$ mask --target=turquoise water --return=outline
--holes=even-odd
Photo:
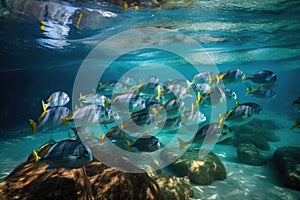
[[[65,8],[66,15],[55,18],[49,14],[41,16],[37,10],[29,10],[22,12],[22,8],[8,3],[0,8],[0,38],[1,44],[0,53],[1,73],[0,122],[1,126],[0,139],[0,179],[4,178],[17,166],[26,159],[31,152],[49,139],[51,133],[40,133],[32,135],[28,119],[37,116],[41,113],[41,100],[46,100],[52,92],[60,90],[66,92],[71,96],[78,96],[81,91],[92,92],[93,87],[83,88],[73,88],[79,70],[84,66],[84,61],[94,48],[109,40],[117,42],[108,44],[108,49],[103,51],[106,60],[112,55],[117,55],[121,47],[130,50],[111,61],[110,65],[101,78],[102,82],[118,79],[138,66],[137,78],[153,74],[163,79],[177,78],[178,73],[181,77],[191,81],[197,72],[189,60],[164,49],[155,49],[160,44],[168,43],[175,44],[176,52],[183,52],[195,60],[198,68],[204,71],[211,69],[225,72],[232,68],[239,68],[248,76],[261,69],[270,70],[278,75],[278,84],[274,90],[277,96],[273,99],[261,99],[245,96],[246,86],[242,83],[227,85],[237,93],[240,102],[255,102],[261,105],[265,112],[258,119],[270,119],[282,128],[276,131],[277,136],[281,138],[281,142],[271,143],[271,150],[264,152],[269,158],[277,147],[288,145],[300,146],[300,140],[299,129],[291,132],[289,128],[300,115],[290,103],[300,96],[299,82],[300,66],[300,1],[271,0],[267,1],[247,1],[222,0],[203,1],[186,1],[181,8],[175,7],[149,8],[142,7],[137,11],[132,7],[127,10],[119,6],[100,1],[82,3],[75,1],[55,3],[53,12],[60,8]],[[151,27],[159,31],[163,30],[159,38],[144,40],[132,40],[126,32],[135,29],[144,29]],[[234,172],[238,166],[231,162],[235,154],[235,150],[225,145],[216,145],[215,152],[221,155],[226,151],[228,156],[221,156],[226,166]],[[271,181],[284,188],[272,174],[271,166],[261,167],[256,173],[263,174],[268,170],[271,174],[266,175]],[[286,197],[299,198],[300,194],[287,189],[287,193],[281,192],[282,200]],[[189,40],[196,42],[199,49],[189,46]],[[184,35],[184,41],[179,37],[171,36],[174,32]],[[66,137],[65,133],[53,135],[59,139]],[[80,23],[78,23],[79,13],[75,10],[84,13]],[[171,134],[162,136],[161,141],[167,141]],[[140,48],[140,44],[150,44],[150,48]],[[174,75],[162,66],[167,66],[173,70]],[[226,107],[230,108],[235,105],[229,102]],[[253,169],[247,166],[244,170],[249,172]],[[110,38],[119,36],[118,41]],[[221,187],[227,187],[225,182]],[[73,104],[69,103],[70,109]]]

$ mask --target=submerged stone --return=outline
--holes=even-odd
[[[274,154],[273,157],[275,164],[281,172],[283,176],[283,180],[284,184],[293,189],[298,190],[300,191],[300,147],[286,146],[288,147],[282,147],[277,149]]]
[[[173,175],[167,174],[160,174],[153,177],[154,181],[155,180],[159,187],[163,195],[166,200],[170,199],[175,200],[188,200],[193,194],[192,186],[191,185],[190,180],[187,176],[180,178]]]
[[[265,157],[261,155],[258,149],[251,143],[240,143],[237,148],[237,152],[238,160],[243,163],[253,165],[263,165],[267,163],[268,161]]]
[[[259,134],[240,134],[240,135],[236,137],[233,143],[236,147],[237,146],[242,143],[246,143],[248,142],[253,144],[258,148],[264,150],[269,150],[270,148],[268,141],[261,135]]]
[[[15,169],[5,180],[0,183],[0,199],[20,199],[24,200],[29,199],[42,199],[46,200],[65,199],[71,200],[72,199],[164,199],[157,184],[145,173],[134,173],[124,172],[117,169],[108,167],[98,161],[95,160],[85,167],[85,172],[82,168],[78,169],[66,170],[62,168],[46,171],[47,164],[40,166],[37,170],[33,170],[33,165],[32,161],[25,162]]]
[[[223,164],[217,156],[212,152],[208,153],[204,158],[199,158],[199,151],[194,149],[187,151],[178,159],[169,166],[180,176],[187,176],[195,183],[203,185],[208,185],[212,183],[217,180],[224,180],[227,176],[225,168]],[[162,152],[161,157],[163,159],[168,159],[174,155],[171,150]]]

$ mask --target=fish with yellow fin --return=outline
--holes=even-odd
[[[126,150],[130,151],[131,147],[136,147],[138,150],[148,152],[152,152],[157,150],[160,149],[161,145],[159,139],[154,136],[144,136],[139,138],[132,144],[131,145],[129,141],[127,141],[128,149]]]
[[[225,121],[224,123],[229,126],[237,126],[245,124],[251,122],[254,118],[254,114],[255,114],[254,110],[251,106],[245,105],[239,105],[227,111],[224,116],[225,116]]]
[[[47,110],[50,107],[65,106],[70,100],[69,96],[65,92],[59,91],[52,93],[45,103],[42,100],[42,104],[46,104],[44,105],[42,106],[45,106]]]

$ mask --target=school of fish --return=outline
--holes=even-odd
[[[246,86],[245,94],[264,99],[272,99],[276,96],[273,90],[278,83],[277,76],[273,71],[261,70],[248,77],[239,69],[235,68],[216,74],[209,72],[203,72],[196,74],[192,80],[176,79],[170,79],[162,83],[158,77],[154,76],[143,77],[137,80],[133,77],[125,76],[119,81],[114,80],[100,83],[92,94],[79,94],[79,106],[75,106],[72,110],[67,106],[70,100],[69,96],[65,92],[57,91],[50,95],[46,102],[42,101],[42,112],[36,119],[29,119],[32,129],[32,133],[45,132],[65,131],[74,130],[75,137],[56,142],[52,139],[41,147],[32,152],[36,169],[41,161],[48,164],[50,168],[63,167],[69,169],[81,167],[92,161],[92,153],[88,147],[82,143],[77,133],[76,128],[98,125],[104,126],[107,133],[98,133],[100,143],[107,139],[119,147],[129,151],[134,147],[137,151],[150,152],[156,151],[163,146],[158,137],[153,136],[158,132],[167,133],[175,133],[183,126],[188,127],[197,125],[198,130],[190,141],[184,141],[179,137],[177,138],[182,149],[191,144],[201,144],[206,135],[212,135],[217,134],[218,142],[222,141],[234,135],[230,127],[243,125],[252,121],[256,116],[264,111],[259,104],[252,102],[239,102],[237,95],[233,90],[226,87],[238,83],[242,83]],[[219,122],[209,122],[203,110],[213,107],[225,102],[233,102],[235,106],[231,108],[225,113],[219,113]],[[299,100],[292,104],[299,105]]]

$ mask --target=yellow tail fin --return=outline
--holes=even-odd
[[[248,77],[244,74],[243,78],[243,82],[246,82],[247,78]]]
[[[198,92],[197,97],[196,105],[200,105],[201,101],[201,97],[200,92]]]
[[[186,144],[182,139],[178,138],[177,138],[179,142],[180,146],[180,150],[183,150],[185,148]]]
[[[236,107],[240,106],[239,105],[239,103],[237,99],[235,103]]]
[[[36,132],[36,123],[33,121],[35,120],[29,119],[29,121],[31,125],[32,129],[32,133],[35,134]]]
[[[127,139],[126,144],[127,142],[127,150],[130,151],[130,143]]]
[[[34,150],[33,149],[33,153],[32,153],[34,157],[34,169],[35,171],[38,167],[39,156],[38,155],[36,151]]]
[[[61,115],[62,122],[63,120],[63,125],[66,125],[68,121],[66,117],[62,116]]]
[[[102,131],[100,134],[100,142],[103,143],[106,137],[104,133]]]

